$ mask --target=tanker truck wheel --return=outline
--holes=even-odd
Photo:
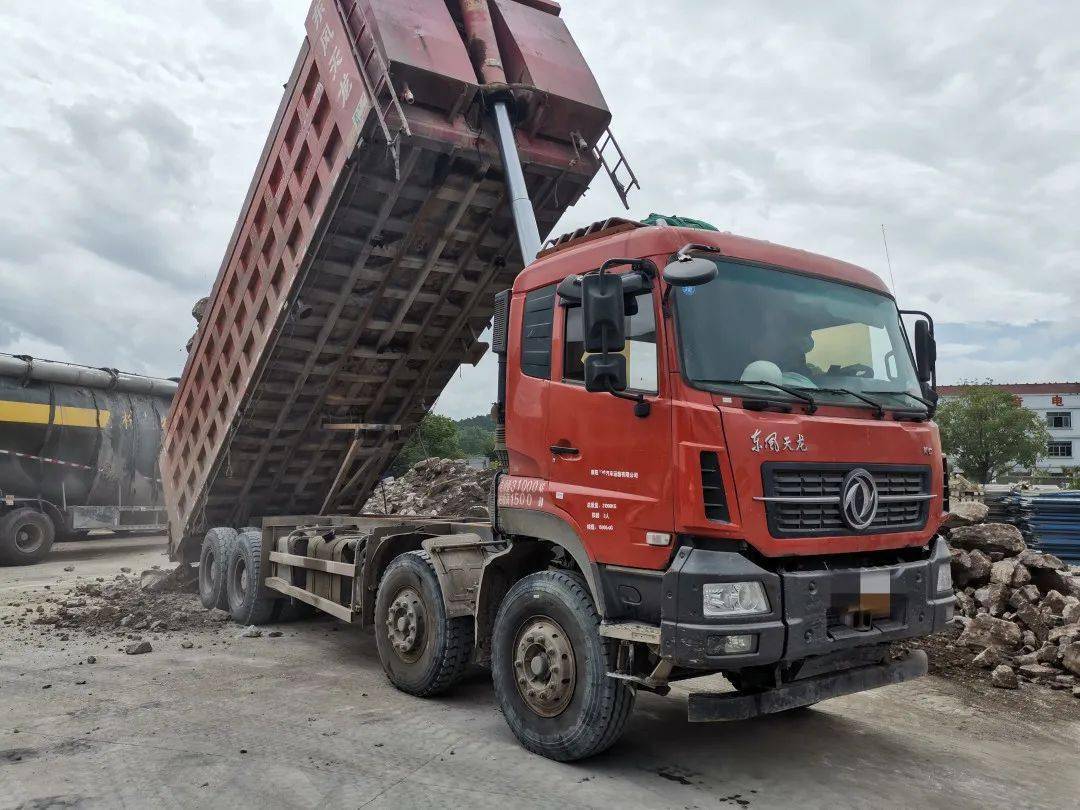
[[[0,519],[0,565],[26,565],[38,562],[49,553],[55,538],[55,528],[51,520],[45,515],[31,508],[23,507],[12,511]]]
[[[216,527],[209,530],[204,539],[201,550],[198,573],[198,587],[200,600],[205,608],[228,610],[227,594],[225,585],[226,563],[229,549],[237,537],[237,531],[226,527]]]
[[[579,576],[562,571],[542,571],[530,575],[517,582],[503,599],[494,624],[492,642],[492,676],[496,695],[505,719],[521,744],[528,750],[559,762],[583,759],[606,750],[620,738],[632,710],[636,691],[626,682],[607,677],[614,664],[615,647],[599,635],[600,618],[586,585]]]
[[[243,625],[260,625],[275,621],[280,613],[283,600],[278,598],[265,586],[261,569],[261,530],[249,528],[238,535],[227,553],[225,575],[228,609],[234,621]]]
[[[379,657],[388,678],[398,690],[420,697],[434,696],[447,691],[465,674],[473,647],[474,621],[471,616],[448,618],[437,575],[427,551],[413,551],[396,557],[387,568],[378,587],[374,617],[374,626]]]

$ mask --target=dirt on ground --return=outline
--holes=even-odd
[[[137,573],[124,567],[111,578],[98,577],[55,586],[46,584],[16,600],[8,600],[0,614],[0,624],[10,628],[15,642],[43,644],[69,641],[73,636],[98,637],[127,649],[154,638],[200,631],[220,632],[230,628],[228,613],[218,610],[205,610],[195,594],[195,571],[187,566],[164,568],[156,567]]]

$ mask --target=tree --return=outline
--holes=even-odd
[[[463,454],[458,437],[457,427],[451,418],[435,414],[427,414],[421,422],[418,430],[410,437],[393,463],[389,471],[391,475],[400,476],[418,462],[428,458],[462,458]]]
[[[960,396],[941,405],[937,412],[936,420],[940,428],[944,452],[955,460],[955,464],[967,477],[985,484],[1016,467],[1031,468],[1046,451],[1049,433],[1043,420],[1034,412],[1023,407],[1014,395],[996,388],[988,383],[968,386]]]
[[[495,459],[495,439],[493,430],[488,430],[479,425],[463,425],[460,421],[457,425],[458,429],[459,442],[461,449],[466,456],[485,456],[491,459]]]

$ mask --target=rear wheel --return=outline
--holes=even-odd
[[[426,551],[413,551],[396,557],[386,569],[378,588],[374,619],[377,646],[381,663],[390,681],[401,691],[421,697],[433,696],[444,692],[458,682],[465,673],[473,646],[473,617],[447,618],[440,586],[430,557]]]
[[[32,508],[24,507],[12,511],[0,519],[0,565],[26,565],[38,562],[48,554],[55,539],[55,529],[53,523],[46,515]]]
[[[276,621],[283,603],[264,584],[261,569],[261,533],[257,530],[247,530],[238,535],[227,554],[225,582],[227,595],[228,609],[234,621],[244,625],[258,625]]]
[[[524,748],[560,762],[582,759],[604,751],[619,739],[633,708],[635,690],[625,682],[608,677],[616,653],[612,643],[599,637],[600,618],[585,583],[577,576],[563,571],[544,571],[528,575],[513,586],[501,604],[494,626],[492,641],[492,676],[497,698],[509,726]]]
[[[198,574],[198,587],[200,600],[204,608],[228,610],[227,591],[225,584],[227,555],[230,548],[237,538],[237,531],[226,527],[216,527],[209,530],[204,539],[201,550]]]

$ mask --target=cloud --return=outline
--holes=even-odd
[[[676,0],[658,18],[655,4],[641,0],[565,0],[563,14],[615,113],[613,127],[645,188],[633,197],[631,216],[674,212],[709,220],[724,229],[860,263],[894,282],[902,304],[934,312],[942,343],[942,380],[1076,378],[1080,362],[1075,314],[1080,296],[1080,161],[1074,148],[1080,125],[1080,54],[1072,34],[1080,25],[1080,6],[999,2],[810,4],[785,0],[766,3]],[[0,60],[4,114],[0,137],[0,351],[23,351],[171,376],[179,372],[191,330],[190,306],[212,283],[303,34],[307,1],[199,0],[189,3],[8,4],[0,14],[6,41]],[[459,417],[486,411],[494,393],[494,362],[489,359],[457,376],[436,407]],[[558,233],[624,212],[604,176],[558,226]],[[886,265],[881,224],[886,224],[893,271]]]

